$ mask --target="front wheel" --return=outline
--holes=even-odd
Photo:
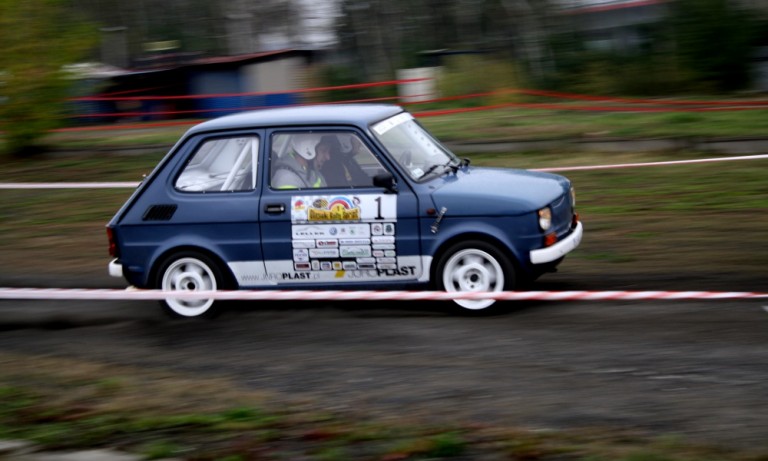
[[[182,292],[195,291],[214,291],[223,287],[224,277],[218,265],[209,257],[201,253],[189,251],[175,254],[166,259],[160,266],[158,273],[157,287],[165,291],[178,291]],[[167,298],[160,302],[167,313],[174,317],[205,317],[214,315],[214,299],[204,299],[186,300],[182,298]]]
[[[515,273],[514,266],[504,254],[491,244],[481,241],[467,241],[455,245],[445,252],[438,262],[437,269],[437,278],[438,288],[450,292],[498,292],[515,289]],[[488,308],[495,303],[495,299],[455,299],[454,302],[463,308],[472,311],[480,311]]]

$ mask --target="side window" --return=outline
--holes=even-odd
[[[335,154],[330,156],[325,170],[329,183],[334,182],[341,187],[371,187],[373,183],[373,177],[387,171],[376,157],[355,133],[340,133],[333,135],[336,139],[329,139]]]
[[[271,170],[271,188],[280,189],[369,187],[373,185],[373,177],[385,170],[378,160],[356,134],[351,132],[294,132],[275,134],[272,139]]]
[[[253,190],[256,186],[259,140],[256,136],[244,137],[218,138],[207,140],[200,145],[175,182],[175,188],[180,191],[191,192],[228,192]]]

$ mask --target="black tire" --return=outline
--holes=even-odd
[[[461,292],[484,291],[496,292],[514,290],[517,284],[517,277],[514,265],[507,256],[494,245],[480,240],[472,240],[455,244],[442,254],[437,264],[434,278],[438,289],[450,292]],[[477,300],[461,299],[455,299],[454,302],[461,308],[463,313],[489,313],[498,308],[498,302],[492,299]]]
[[[159,289],[170,291],[204,291],[230,288],[229,282],[217,261],[203,253],[195,251],[183,251],[173,254],[162,261],[157,272],[155,287]],[[169,316],[176,318],[211,318],[217,314],[219,303],[212,299],[188,300],[173,298],[168,298],[159,302]]]

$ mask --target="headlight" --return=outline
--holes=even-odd
[[[540,228],[544,231],[546,231],[551,227],[552,221],[552,216],[551,211],[549,207],[546,207],[538,210],[539,223]]]
[[[571,203],[572,207],[575,208],[576,204],[576,195],[575,190],[572,186],[570,189]]]

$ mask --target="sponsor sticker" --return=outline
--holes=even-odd
[[[364,238],[357,239],[353,238],[342,238],[344,239],[339,239],[338,241],[340,245],[369,245],[371,244],[370,239]]]
[[[317,249],[308,249],[310,258],[339,258],[339,250],[330,248],[319,248]]]
[[[298,248],[300,249],[294,249],[293,252],[293,258],[295,262],[304,262],[308,263],[310,259],[310,255],[309,254],[310,250],[302,248]]]
[[[360,201],[346,196],[335,196],[333,197],[319,197],[311,201],[306,211],[306,219],[311,222],[346,221],[361,221],[361,210],[359,206]]]
[[[396,221],[397,197],[391,194],[362,194],[360,195],[331,195],[297,196],[292,197],[291,217],[292,223],[360,222]]]
[[[343,246],[339,248],[339,253],[342,258],[362,258],[371,257],[371,246]]]
[[[404,112],[395,116],[378,123],[373,126],[374,131],[380,135],[384,135],[385,133],[401,124],[413,119],[410,114]]]
[[[314,239],[359,238],[368,238],[370,235],[370,224],[331,224],[313,225],[310,224],[306,225],[292,225],[292,237],[293,241],[299,240]]]

